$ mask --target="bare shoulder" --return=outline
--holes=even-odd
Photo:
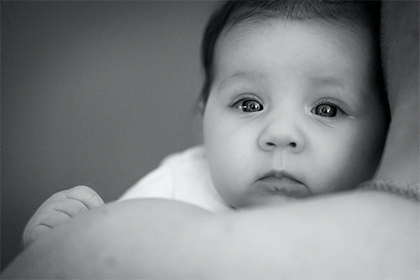
[[[293,277],[314,278],[372,278],[389,277],[393,278],[418,277],[419,251],[419,203],[386,194],[365,191],[331,196],[281,206],[246,210],[214,215],[194,206],[167,200],[136,200],[106,205],[72,220],[35,243],[16,259],[4,274],[5,278],[206,278],[289,278]],[[330,269],[324,269],[327,264]]]

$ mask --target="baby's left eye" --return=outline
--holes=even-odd
[[[332,104],[327,103],[323,103],[318,105],[312,110],[312,114],[313,113],[322,117],[333,118],[338,116],[344,114],[344,111],[342,110],[337,106]]]

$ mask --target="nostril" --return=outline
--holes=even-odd
[[[291,147],[296,148],[297,144],[295,142],[291,142],[290,145]]]
[[[267,146],[271,147],[276,146],[275,144],[271,142],[267,142],[267,144],[266,142]]]

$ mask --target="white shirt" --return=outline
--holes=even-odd
[[[170,155],[163,160],[158,168],[149,173],[124,193],[119,200],[124,200],[138,198],[161,198],[177,200],[195,205],[203,208],[212,212],[216,212],[232,210],[232,208],[225,203],[215,189],[211,179],[204,146],[196,146],[181,152]]]

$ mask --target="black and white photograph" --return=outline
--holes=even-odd
[[[96,1],[9,1],[0,2],[1,23],[1,279],[398,279],[416,279],[420,277],[420,220],[419,1],[302,0]]]

